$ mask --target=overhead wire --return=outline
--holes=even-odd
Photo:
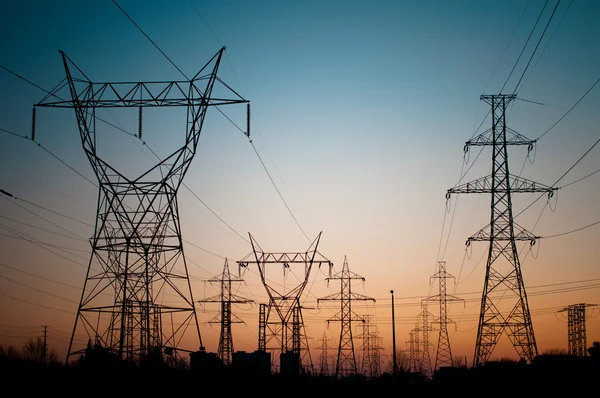
[[[254,151],[259,159],[270,180],[291,216],[306,238],[309,240],[308,236],[304,231],[282,195],[270,174],[252,141],[249,139]],[[121,8],[115,0],[113,2],[142,33],[147,38],[148,38],[151,42],[168,61],[179,71],[185,76],[185,75],[169,57],[160,48],[144,31],[126,12],[123,8]],[[217,108],[240,132],[244,131],[238,126],[224,113],[217,107]],[[240,234],[235,231],[234,232],[248,243],[250,242]],[[233,230],[229,224],[225,223],[229,228]],[[217,215],[209,208],[215,216]],[[224,222],[221,218],[217,216],[220,220]],[[199,12],[196,7],[197,12],[201,16]]]
[[[530,57],[528,62],[521,75],[514,89],[513,93],[516,94],[523,79],[540,45],[553,18],[560,3],[560,0],[558,0],[556,3],[554,8],[546,24],[542,33],[539,38],[537,43]],[[537,26],[537,21],[536,24]]]
[[[301,225],[288,204],[274,180],[264,162],[252,140],[248,136],[248,140],[260,162],[268,177],[291,217],[309,243],[311,240]],[[206,26],[218,42],[223,46],[223,44],[212,28],[211,28],[206,20],[192,1],[190,0],[190,3],[193,7],[196,12],[200,17],[203,21]],[[239,86],[241,86],[230,60],[229,60],[231,68],[237,81]]]
[[[503,92],[518,64],[519,64],[520,60],[523,55],[534,32],[541,18],[548,3],[548,1],[546,0],[534,25],[532,28],[530,33],[523,47],[508,76],[504,83],[499,92],[501,93]]]

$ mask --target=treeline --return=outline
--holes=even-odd
[[[258,390],[264,393],[301,392],[324,392],[347,393],[353,396],[358,392],[372,393],[380,391],[397,395],[410,393],[431,394],[449,393],[453,395],[472,396],[488,393],[511,396],[547,392],[553,395],[564,392],[581,392],[597,394],[600,374],[600,343],[595,341],[588,351],[589,355],[581,357],[559,353],[540,354],[530,363],[506,359],[489,362],[481,366],[469,368],[465,366],[440,369],[431,377],[401,370],[395,375],[386,373],[374,378],[353,377],[337,378],[331,376],[302,374],[295,375],[265,374],[249,368],[232,366],[206,367],[193,369],[162,362],[155,362],[146,366],[137,366],[119,361],[90,362],[83,358],[68,366],[53,360],[45,362],[31,355],[30,347],[19,351],[13,347],[0,347],[0,374],[6,387],[16,387],[21,395],[33,392],[62,392],[71,393],[78,391],[97,396],[118,393],[142,393],[147,396],[156,396],[181,392],[198,393],[202,390],[228,391]]]

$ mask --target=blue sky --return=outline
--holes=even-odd
[[[245,239],[250,232],[267,252],[303,251],[321,231],[320,251],[340,269],[346,255],[351,270],[367,279],[356,291],[379,299],[372,308],[389,345],[389,289],[412,305],[401,308],[403,343],[419,311],[415,297],[427,297],[438,259],[447,261],[447,270],[458,279],[456,294],[468,292],[475,301],[453,314],[457,322],[457,352],[471,357],[478,296],[483,284],[483,263],[477,261],[485,247],[474,248],[466,261],[464,241],[489,221],[489,196],[478,195],[453,196],[447,213],[445,194],[473,162],[465,182],[490,173],[490,152],[471,149],[468,164],[463,165],[463,143],[489,126],[488,106],[479,99],[481,94],[517,93],[507,117],[510,127],[531,139],[541,137],[528,160],[524,150],[511,151],[511,172],[551,186],[576,163],[558,185],[563,186],[599,170],[598,147],[579,160],[598,140],[600,88],[594,85],[600,76],[600,3],[593,1],[543,1],[322,1],[280,2],[126,1],[112,2],[21,2],[9,0],[0,5],[0,77],[4,95],[0,100],[0,188],[19,198],[0,200],[2,264],[1,290],[18,299],[2,297],[2,318],[15,327],[58,323],[55,329],[70,332],[79,292],[69,289],[69,301],[52,299],[49,319],[24,315],[49,298],[23,285],[49,292],[56,289],[9,267],[80,287],[85,276],[86,244],[26,227],[23,223],[65,232],[26,211],[36,209],[59,226],[87,239],[93,234],[97,189],[68,166],[95,182],[81,145],[73,110],[39,109],[36,121],[37,144],[30,141],[32,106],[46,94],[32,83],[49,91],[66,76],[58,50],[63,50],[92,81],[147,81],[184,79],[177,67],[190,77],[223,46],[228,47],[218,75],[252,104],[251,145],[236,126],[245,127],[245,106],[232,105],[221,109],[236,125],[214,109],[209,111],[197,154],[179,192],[184,239],[194,244],[187,248],[198,297],[212,295],[200,281],[221,273],[225,257],[231,266],[252,251]],[[533,252],[523,251],[526,285],[539,286],[596,280],[596,287],[530,298],[540,326],[538,342],[543,348],[566,348],[566,325],[554,315],[559,307],[578,302],[596,302],[598,297],[598,226],[563,235],[598,221],[598,173],[560,190],[549,206],[541,199],[519,217],[518,223],[542,236],[562,235],[540,241]],[[100,145],[119,167],[135,175],[154,162],[151,153],[133,137],[107,134]],[[150,119],[143,137],[147,146],[163,156],[183,143],[185,113]],[[76,265],[13,236],[16,229],[76,253]],[[308,300],[330,294],[323,270],[314,272]],[[255,272],[248,271],[248,294],[259,300],[265,295]],[[513,199],[516,214],[535,200],[535,195]],[[326,312],[315,314],[314,338],[321,337]],[[110,116],[134,130],[136,121],[116,112]],[[204,334],[216,350],[214,325]],[[597,317],[587,331],[600,339]],[[252,318],[248,315],[248,335],[254,330]],[[17,316],[7,306],[24,308]]]

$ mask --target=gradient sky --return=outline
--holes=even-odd
[[[36,120],[36,142],[31,142],[32,108],[66,76],[58,50],[64,51],[93,82],[177,80],[193,75],[224,45],[227,49],[218,74],[222,80],[252,103],[251,144],[236,126],[245,127],[245,105],[235,105],[209,110],[198,150],[178,195],[185,248],[195,300],[215,295],[217,287],[204,281],[222,273],[225,258],[236,275],[236,262],[250,254],[249,232],[266,252],[303,252],[321,231],[319,250],[340,271],[346,256],[350,270],[366,279],[353,285],[353,291],[377,300],[353,303],[355,313],[372,315],[386,362],[391,356],[391,289],[395,290],[397,347],[405,350],[423,299],[439,292],[433,278],[440,260],[455,279],[448,281],[448,293],[465,300],[449,306],[452,355],[472,361],[485,268],[486,243],[473,243],[467,250],[465,240],[489,223],[490,197],[484,194],[444,196],[457,182],[473,180],[490,173],[491,149],[463,151],[465,141],[489,128],[488,105],[480,100],[481,94],[518,94],[507,113],[507,126],[531,139],[539,139],[529,158],[524,148],[509,149],[510,172],[559,189],[549,201],[535,193],[513,195],[513,208],[518,224],[542,238],[534,247],[521,246],[520,257],[539,352],[567,348],[566,306],[579,303],[600,304],[599,186],[600,92],[600,3],[593,0],[567,1],[409,1],[118,1],[127,15],[112,1],[3,1],[0,5],[0,116],[0,188],[14,196],[0,195],[0,344],[19,346],[48,326],[49,345],[65,357],[89,258],[97,198],[94,176],[82,149],[73,109],[39,109]],[[161,156],[184,144],[185,113],[145,121],[144,144],[125,133],[106,136],[99,145],[123,172],[134,177],[154,163],[151,149]],[[339,303],[317,303],[317,299],[339,291],[339,282],[326,284],[327,270],[314,268],[303,299],[309,344],[316,351],[325,335],[331,348],[339,345],[339,323],[326,322],[339,311]],[[246,323],[233,325],[234,349],[254,351],[257,343],[257,305],[240,305],[233,312]],[[208,351],[217,352],[220,325],[207,323],[220,311],[216,303],[198,306],[203,341]],[[267,298],[256,269],[248,268],[238,294],[264,304]],[[590,307],[587,325],[588,346],[600,339],[600,307]],[[492,357],[517,357],[504,336]],[[137,120],[115,111],[114,121],[135,132]],[[437,344],[437,332],[430,333],[432,358]],[[286,278],[303,277],[303,268],[291,271]],[[440,308],[431,302],[428,312],[437,317]],[[283,279],[282,268],[271,273]]]

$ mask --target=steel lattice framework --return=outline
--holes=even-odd
[[[533,245],[538,238],[513,221],[512,194],[546,192],[550,195],[555,189],[509,173],[508,146],[517,145],[527,145],[530,151],[536,140],[529,140],[506,126],[506,109],[509,103],[515,99],[515,95],[500,95],[482,95],[481,99],[491,106],[491,128],[482,134],[466,142],[465,151],[471,146],[492,146],[492,171],[490,175],[448,190],[447,198],[453,193],[491,193],[491,219],[489,224],[467,240],[467,244],[473,241],[489,241],[489,247],[485,279],[481,302],[480,313],[473,365],[478,366],[488,361],[502,334],[506,332],[520,358],[530,362],[537,354],[537,347],[516,244],[517,241],[528,241]]]
[[[217,302],[221,304],[221,309],[220,314],[208,321],[208,323],[218,323],[221,325],[219,342],[217,355],[223,364],[227,365],[231,364],[234,347],[231,327],[233,323],[244,323],[241,319],[231,312],[231,304],[237,304],[252,303],[255,301],[237,295],[232,292],[232,283],[243,283],[243,279],[238,278],[230,274],[228,260],[225,259],[223,271],[221,275],[206,281],[220,283],[220,292],[218,295],[197,301],[200,303],[213,303]]]
[[[586,307],[595,306],[592,304],[579,303],[571,305],[560,310],[559,312],[567,312],[568,320],[568,354],[582,357],[587,355],[586,321]]]
[[[324,331],[323,336],[319,341],[321,342],[320,350],[321,352],[320,356],[320,360],[319,375],[325,376],[329,376],[329,372],[328,347],[328,340],[325,332]]]
[[[352,280],[365,280],[364,278],[352,272],[350,272],[346,256],[345,255],[342,271],[325,279],[328,281],[333,280],[340,280],[340,293],[336,293],[317,299],[317,302],[328,300],[333,300],[340,301],[341,309],[334,317],[328,320],[328,323],[332,321],[341,321],[340,337],[336,367],[336,378],[345,377],[356,376],[358,371],[352,335],[352,321],[365,322],[364,318],[356,314],[352,311],[351,304],[352,300],[375,301],[375,299],[352,292],[351,285]]]
[[[463,301],[460,298],[447,294],[447,279],[454,277],[446,271],[446,261],[438,261],[438,271],[430,279],[438,279],[439,289],[439,294],[428,297],[425,301],[439,301],[439,318],[433,322],[439,324],[439,331],[438,342],[435,361],[434,370],[438,370],[440,367],[445,366],[453,367],[454,363],[450,343],[448,331],[448,323],[454,323],[447,315],[447,301]]]
[[[429,316],[431,315],[428,311],[428,303],[426,299],[421,301],[421,312],[418,316],[418,320],[420,318],[421,322],[416,322],[421,325],[417,330],[422,333],[422,337],[421,342],[422,349],[420,362],[421,362],[420,368],[422,369],[422,374],[426,377],[431,378],[433,374],[430,355],[429,346],[430,348],[429,332],[433,331],[433,329],[429,324]]]
[[[380,357],[379,353],[380,349],[378,342],[379,338],[377,330],[377,326],[372,323],[373,315],[367,315],[369,314],[363,316],[362,330],[362,334],[357,337],[362,339],[362,345],[361,349],[362,353],[361,370],[361,375],[369,379],[373,379],[380,376],[381,372],[380,361]]]
[[[272,253],[264,252],[250,233],[249,235],[255,260],[243,259],[237,262],[240,267],[247,268],[252,262],[257,264],[262,282],[269,297],[269,305],[261,304],[259,315],[259,334],[258,351],[280,352],[280,372],[284,373],[315,372],[304,328],[302,313],[301,298],[309,279],[313,265],[321,266],[325,264],[331,267],[331,262],[318,253],[317,249],[321,236],[321,232],[305,252],[281,253]],[[282,289],[269,283],[266,274],[267,265],[278,264],[284,266],[284,272],[293,265],[304,265],[304,278],[296,285]],[[270,313],[275,312],[277,319],[273,320]],[[277,355],[272,355],[274,361]],[[276,364],[271,365],[276,369]]]
[[[200,350],[204,351],[183,249],[177,192],[195,154],[208,107],[240,103],[249,103],[223,84],[229,92],[235,94],[233,99],[215,98],[211,95],[216,82],[221,82],[217,74],[224,48],[221,48],[192,79],[181,81],[104,83],[94,83],[61,51],[67,81],[34,106],[34,118],[36,107],[74,108],[84,151],[99,182],[99,188],[95,231],[91,240],[92,251],[67,355],[67,363],[70,356],[86,354],[86,346],[76,348],[76,341],[80,341],[82,329],[88,336],[88,345],[104,349],[120,359],[142,364],[147,360],[165,360],[180,359],[178,351],[189,351],[179,347],[185,334],[190,330],[199,343]],[[187,107],[187,121],[184,145],[138,177],[131,179],[107,162],[100,154],[96,142],[100,136],[96,123],[98,108],[133,108],[139,112],[139,139],[142,133],[142,109],[146,107]],[[69,90],[71,100],[65,100],[61,93],[64,88]]]

